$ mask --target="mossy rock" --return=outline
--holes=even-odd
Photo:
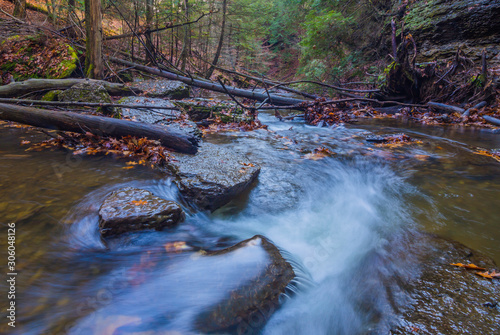
[[[75,85],[59,94],[60,101],[75,102],[105,103],[112,103],[111,97],[107,91],[104,86],[98,83],[90,81],[85,81]],[[113,109],[109,107],[99,107],[96,111],[109,115],[113,113]]]
[[[41,100],[44,101],[59,101],[59,94],[60,94],[64,91],[60,90],[54,90],[47,92],[42,98]]]
[[[179,101],[175,101],[174,104],[188,114],[191,120],[196,121],[200,121],[209,118],[220,118],[221,121],[225,123],[234,122],[248,122],[252,121],[252,118],[244,114],[244,110],[233,103],[227,102],[216,102],[212,100],[204,99],[194,99],[196,100],[185,101],[187,100]]]

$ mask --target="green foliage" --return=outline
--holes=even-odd
[[[318,57],[343,57],[345,53],[344,41],[348,38],[351,24],[353,23],[353,19],[344,17],[341,13],[334,10],[326,12],[319,12],[312,11],[306,16],[306,20],[303,25],[305,32],[303,39],[300,43],[303,53],[303,59],[307,60]]]

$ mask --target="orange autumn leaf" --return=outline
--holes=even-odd
[[[137,200],[132,200],[131,203],[136,206],[145,205],[147,204],[147,201],[143,200],[135,201]]]
[[[469,264],[455,263],[453,264],[449,264],[451,265],[468,269],[470,269],[484,271],[487,269],[480,267],[479,267],[474,264]]]
[[[132,169],[135,167],[133,165],[131,166],[122,167],[122,169]]]
[[[492,271],[490,274],[490,276],[494,277],[492,278],[496,278],[500,279],[500,272]]]
[[[187,242],[180,241],[178,242],[170,242],[165,244],[164,247],[167,252],[177,252],[183,250],[188,250],[192,249],[185,243]]]
[[[500,153],[496,152],[492,152],[482,149],[478,149],[478,150],[473,153],[475,154],[490,157],[494,159],[499,162],[500,162]]]
[[[21,143],[21,145],[26,145],[31,143],[31,141],[27,140],[22,140]]]
[[[489,273],[485,271],[486,272],[476,272],[475,274],[485,278],[492,279],[494,278],[489,274]]]

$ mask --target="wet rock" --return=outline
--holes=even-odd
[[[251,184],[257,177],[260,171],[260,167],[256,164],[252,163],[245,157],[222,146],[218,146],[210,143],[203,143],[196,155],[179,154],[175,154],[176,161],[168,163],[168,167],[176,176],[176,183],[183,194],[194,201],[200,208],[212,211],[226,204],[233,198],[248,189]]]
[[[470,58],[477,61],[480,59],[483,48],[485,48],[490,61],[499,63],[496,57],[500,52],[500,12],[500,0],[456,0],[452,1],[446,0],[432,0],[430,1],[416,1],[404,19],[405,23],[405,28],[411,32],[417,43],[419,54],[417,61],[424,62],[455,57],[458,47]]]
[[[187,119],[181,111],[175,109],[171,110],[165,109],[144,109],[120,108],[119,111],[122,117],[126,117],[136,121],[160,125],[164,126],[173,131],[185,133],[201,140],[202,134],[201,132],[195,123]],[[146,105],[166,107],[176,107],[173,103],[168,100],[158,98],[136,97],[124,97],[118,101],[118,104],[129,104]]]
[[[145,80],[147,81],[134,82],[134,87],[136,87],[143,91],[146,96],[153,98],[161,98],[180,99],[189,98],[190,94],[190,90],[189,86],[183,83],[178,81],[166,80]]]
[[[182,209],[176,202],[163,199],[155,196],[149,191],[129,187],[114,192],[106,198],[99,211],[99,229],[102,236],[107,237],[120,234],[131,231],[150,229],[160,230],[165,227],[172,227],[184,220],[185,215]]]
[[[424,334],[500,334],[500,309],[495,303],[500,302],[500,280],[491,280],[483,278],[475,274],[475,271],[449,265],[453,263],[474,264],[485,268],[489,270],[498,269],[494,262],[487,257],[457,242],[444,239],[435,236],[425,235],[419,245],[423,248],[416,260],[421,266],[421,274],[417,279],[407,283],[406,290],[410,293],[413,303],[399,316],[400,326],[393,330],[390,334],[407,334],[411,333]]]
[[[256,333],[265,323],[279,306],[279,298],[295,275],[292,266],[284,260],[279,251],[269,240],[262,236],[258,235],[230,247],[216,252],[207,253],[208,258],[232,253],[236,254],[247,248],[257,248],[263,250],[267,255],[266,262],[259,272],[250,278],[246,278],[242,285],[229,293],[227,298],[211,306],[197,317],[195,323],[197,328],[203,332],[231,331],[240,334],[249,334]]]
[[[244,114],[244,110],[233,103],[225,101],[225,102],[199,98],[201,99],[196,99],[180,101],[176,101],[175,105],[180,108],[188,114],[190,119],[194,121],[201,121],[210,118],[214,118],[218,117],[223,123],[232,122],[252,121],[252,118]]]
[[[191,252],[186,250],[181,251],[173,258],[148,250],[140,260],[140,264],[133,266],[134,271],[130,271],[122,278],[124,286],[132,285],[132,289],[121,289],[117,299],[111,299],[105,304],[101,304],[89,315],[78,321],[68,333],[73,334],[198,334],[202,333],[247,334],[256,334],[280,306],[279,299],[295,276],[293,268],[281,255],[277,247],[264,237],[258,235],[228,248],[214,252],[208,251]],[[123,316],[127,316],[126,323]]]
[[[96,82],[90,81],[84,81],[86,82],[79,83],[64,91],[58,94],[59,100],[65,102],[79,102],[102,103],[112,103],[111,97],[104,86]],[[111,114],[114,109],[107,107],[105,108],[98,108],[98,111],[107,114]]]
[[[177,119],[181,116],[181,112],[175,109],[170,110],[166,109],[154,109],[154,106],[163,107],[171,107],[175,108],[175,105],[168,100],[156,98],[138,97],[124,97],[117,102],[118,104],[139,105],[144,105],[151,106],[151,109],[120,108],[119,110],[122,117],[128,117],[134,120],[141,122],[149,123],[153,124],[169,122],[173,120]]]

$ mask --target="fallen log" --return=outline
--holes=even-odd
[[[463,113],[463,116],[469,116],[471,111],[480,109],[481,108],[486,106],[487,104],[487,102],[483,101],[468,109]]]
[[[0,103],[19,104],[26,104],[46,106],[84,107],[88,107],[119,108],[144,109],[171,110],[180,110],[180,108],[173,106],[174,107],[161,106],[149,105],[131,104],[109,103],[101,103],[79,102],[75,102],[71,101],[67,102],[55,101],[44,101],[38,100],[20,99],[0,98]]]
[[[497,126],[500,126],[500,119],[485,115],[484,117],[483,115],[484,120],[486,120],[488,122]]]
[[[456,112],[462,114],[466,111],[462,108],[454,106],[444,104],[440,103],[432,102],[428,102],[427,104],[428,106],[438,110],[440,110],[446,113],[451,113]]]
[[[98,116],[86,115],[70,112],[46,110],[29,107],[5,104],[0,103],[0,120],[12,121],[33,126],[51,129],[81,133],[89,132],[96,135],[101,136],[121,137],[126,136],[145,137],[153,140],[157,140],[164,146],[179,152],[193,154],[197,152],[197,148],[198,140],[194,137],[159,126],[137,122]]]
[[[266,94],[237,88],[228,86],[224,88],[219,84],[206,80],[202,80],[183,76],[170,72],[134,63],[114,57],[108,57],[112,62],[127,66],[128,67],[133,67],[138,70],[172,80],[177,80],[183,82],[188,85],[194,86],[213,91],[223,93],[230,92],[233,96],[246,98],[259,101],[269,100],[267,102],[274,105],[283,106],[298,105],[308,100],[283,97],[275,94]]]
[[[128,87],[122,84],[114,83],[103,81],[87,79],[80,79],[70,78],[68,79],[31,79],[20,82],[13,82],[7,85],[0,86],[0,97],[13,97],[37,91],[47,90],[66,89],[74,85],[88,80],[94,82],[96,82],[103,85],[110,95],[117,96],[128,96],[141,93],[140,89]]]

